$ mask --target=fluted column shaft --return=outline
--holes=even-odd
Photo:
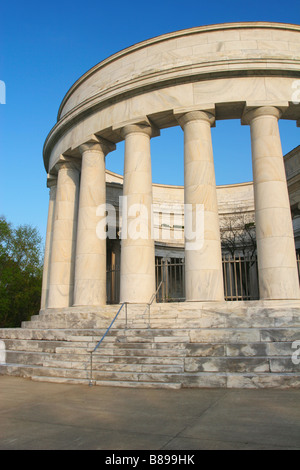
[[[79,169],[76,163],[69,161],[59,163],[56,197],[51,257],[48,308],[59,308],[68,307],[73,304],[74,272],[77,220],[79,183]]]
[[[150,145],[150,138],[152,134],[151,127],[143,125],[127,125],[122,129],[122,134],[125,139],[125,150],[123,196],[123,209],[127,207],[122,214],[122,229],[120,295],[120,302],[148,303],[155,289],[155,258],[154,241],[151,234],[152,187],[152,179]],[[127,215],[126,222],[124,215]]]
[[[250,122],[254,189],[257,246],[260,295],[260,299],[299,299],[299,284],[296,261],[294,238],[289,199],[278,124],[280,112],[276,107],[260,107],[248,112],[245,116],[246,124]]]
[[[179,122],[184,131],[184,192],[185,214],[191,209],[193,226],[187,227],[187,217],[185,217],[185,267],[186,301],[217,301],[224,300],[220,235],[217,198],[213,154],[211,136],[211,125],[214,121],[213,115],[207,112],[199,111],[191,111],[180,117]],[[195,232],[196,241],[195,246],[187,239],[188,230]],[[202,208],[203,214],[197,223],[196,212],[198,204],[198,211]]]
[[[105,161],[105,155],[114,148],[109,146],[109,142],[101,141],[98,143],[88,143],[81,146],[80,151],[82,156],[79,203],[78,214],[77,241],[76,248],[75,280],[74,297],[74,306],[85,305],[106,305],[106,238],[97,236],[96,229],[100,219],[96,214],[97,208],[101,205],[106,206]],[[100,212],[105,216],[105,209]]]
[[[49,284],[50,255],[51,253],[52,239],[54,223],[54,213],[56,196],[56,192],[57,178],[49,178],[47,185],[49,189],[49,202],[48,211],[47,228],[46,235],[44,256],[43,277],[42,281],[41,302],[41,309],[43,310],[46,308],[48,300]]]

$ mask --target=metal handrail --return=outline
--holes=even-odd
[[[152,304],[160,288],[164,281],[161,281],[158,287],[154,293],[152,295],[149,302],[148,301],[147,306],[145,310],[143,314],[144,316],[148,308],[148,328],[150,328],[150,307]]]
[[[93,354],[98,348],[108,333],[124,306],[125,304],[125,328],[127,328],[127,306],[128,302],[123,302],[114,318],[113,319],[111,323],[102,337],[98,342],[94,348],[90,353],[90,378],[89,385],[91,386],[93,385],[92,374],[93,369],[92,368],[92,360]],[[151,297],[144,312],[145,315],[147,308],[148,310],[148,327],[150,327],[150,307],[154,300],[160,288],[163,283],[163,281],[161,281],[158,287]]]
[[[127,328],[127,302],[123,302],[114,318],[113,319],[111,323],[102,337],[98,342],[95,347],[90,353],[90,380],[89,384],[90,386],[93,385],[92,376],[92,360],[93,354],[98,348],[108,333],[124,306],[125,304],[125,328]]]

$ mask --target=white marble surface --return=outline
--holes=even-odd
[[[57,178],[52,177],[48,179],[47,185],[49,188],[49,202],[48,209],[47,228],[45,246],[44,256],[43,275],[42,283],[41,302],[41,309],[44,310],[48,303],[49,282],[50,266],[50,256],[51,252],[54,221],[55,208],[56,192]]]
[[[73,302],[74,276],[76,242],[77,220],[79,185],[79,169],[77,165],[71,162],[65,162],[60,165],[58,174],[54,221],[52,246],[50,257],[50,274],[49,285],[48,308],[69,307]]]
[[[82,155],[79,202],[75,269],[74,305],[106,305],[106,238],[97,237],[97,224],[102,220],[97,215],[97,207],[106,203],[105,168],[105,155],[114,148],[105,142],[101,142],[88,143],[80,147]],[[102,216],[105,217],[105,211]]]
[[[123,195],[126,199],[127,209],[127,228],[124,224],[124,215],[122,219],[121,273],[120,302],[148,303],[155,290],[155,258],[154,241],[151,236],[151,219],[150,221],[152,198],[152,178],[150,145],[151,127],[139,125],[133,126],[124,126],[122,133],[125,139],[125,154]],[[137,208],[141,205],[141,211],[132,210],[133,206]],[[134,231],[142,236],[133,237]]]
[[[218,215],[218,208],[211,135],[211,125],[214,121],[213,115],[202,111],[193,111],[177,117],[184,132],[184,205],[191,205],[193,214],[194,223],[196,226],[196,216],[197,204],[201,204],[203,208],[203,226],[194,228],[196,242],[200,231],[203,230],[201,244],[195,249],[188,249],[190,243],[187,239],[187,233],[185,233],[185,288],[187,301],[205,301],[214,300],[219,301],[224,299],[223,287],[220,233]]]
[[[260,295],[262,299],[299,299],[299,283],[296,259],[294,237],[287,186],[278,125],[278,120],[281,113],[276,107],[261,107],[248,112],[245,116],[245,120],[250,123],[253,167],[257,247],[258,257]]]

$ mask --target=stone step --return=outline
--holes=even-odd
[[[90,379],[69,378],[63,377],[51,377],[35,375],[32,375],[31,378],[32,381],[39,382],[55,383],[60,384],[64,384],[83,385],[89,385],[90,381]]]
[[[293,363],[291,357],[225,357],[201,358],[185,358],[184,363],[185,372],[235,372],[239,373],[248,372],[298,372],[300,371],[299,365]]]
[[[75,368],[84,368],[86,363],[90,361],[90,355],[86,352],[83,354],[70,354],[69,352],[58,354],[54,353],[19,351],[6,351],[6,364],[17,363],[31,365],[42,365],[46,367],[53,366]],[[141,356],[132,356],[124,355],[118,356],[113,354],[113,351],[110,355],[95,354],[93,357],[93,364],[97,369],[104,367],[108,364],[123,367],[124,364],[133,365],[150,365],[155,367],[159,366],[166,367],[177,367],[182,369],[183,365],[183,361],[182,358],[157,355]]]
[[[127,381],[131,382],[134,381],[138,383],[141,382],[167,383],[180,383],[180,378],[182,374],[177,374],[174,372],[146,372],[114,371],[102,371],[93,370],[92,378],[97,381],[106,380],[114,381],[115,380],[126,382]]]
[[[300,308],[280,308],[260,307],[242,304],[213,306],[209,304],[204,308],[191,304],[179,304],[170,306],[154,305],[150,313],[151,329],[148,324],[148,316],[140,306],[129,306],[127,318],[127,328],[124,328],[125,316],[118,318],[92,358],[92,380],[98,385],[137,387],[179,388],[184,387],[274,387],[279,388],[296,387],[300,385],[300,365],[294,364],[292,358],[294,341],[300,340]],[[0,364],[0,374],[25,376],[39,380],[66,383],[90,383],[91,352],[104,334],[116,312],[116,306],[100,310],[73,308],[52,312],[46,311],[34,317],[21,328],[11,329],[0,329],[0,338],[5,344],[6,364]]]
[[[94,360],[101,360],[111,356],[125,358],[143,357],[147,358],[152,357],[158,361],[164,357],[168,357],[174,361],[176,357],[180,357],[184,356],[191,357],[221,357],[225,356],[230,357],[241,356],[291,356],[294,351],[292,341],[282,342],[233,343],[229,344],[223,343],[189,343],[185,345],[173,343],[171,348],[167,347],[165,343],[121,343],[111,342],[107,343],[103,342],[98,350],[94,354]],[[93,349],[95,343],[80,342],[76,342],[74,347],[72,342],[30,340],[5,340],[6,351],[23,354],[28,353],[50,353],[54,354],[58,357],[63,357],[70,356],[78,358],[85,355]]]
[[[0,365],[0,373],[3,374],[27,377],[35,376],[46,377],[52,377],[59,378],[89,380],[91,377],[89,363],[87,363],[85,369],[72,369],[68,368],[46,367],[35,365],[13,364]],[[113,371],[109,370],[105,371],[101,370],[99,371],[93,369],[92,376],[93,380],[126,381],[167,383],[176,381],[174,378],[178,380],[182,374],[163,372],[119,371],[121,370]]]
[[[10,339],[38,340],[59,341],[97,341],[107,331],[104,329],[73,329],[69,328],[63,329],[52,329],[34,328],[28,329],[22,328],[8,329],[0,329],[0,336],[1,340]],[[108,341],[111,336],[115,336],[112,329],[107,337]]]
[[[121,362],[128,361],[133,363],[139,360],[146,363],[165,363],[174,364],[179,363],[186,354],[184,350],[172,351],[168,349],[158,350],[139,350],[135,349],[117,350],[113,349],[100,352],[98,351],[93,354],[93,362],[113,362],[111,361]],[[87,355],[86,351],[79,354],[69,353],[69,351],[64,351],[62,350],[52,356],[62,360],[68,357],[72,357],[75,360],[80,360]],[[90,357],[89,353],[88,357]]]
[[[0,364],[0,374],[12,375],[24,377],[40,376],[41,377],[48,376],[65,378],[70,379],[89,379],[90,373],[90,368],[88,362],[86,364],[86,369],[72,369],[68,368],[46,367],[39,365],[17,363],[5,364]]]
[[[165,328],[125,329],[112,328],[106,337],[105,342],[115,341],[114,337],[120,337],[125,338],[127,342],[146,342],[150,341],[157,342],[213,342],[233,342],[237,343],[242,342],[257,342],[264,341],[268,342],[289,341],[296,341],[299,337],[300,327],[289,326],[287,327],[275,327],[271,328],[259,327],[254,327],[248,328],[244,327],[226,328],[221,327],[217,328],[186,328],[170,329]],[[103,329],[40,329],[42,328],[28,329],[4,329],[0,330],[0,336],[2,340],[9,339],[63,341],[86,342],[97,342],[104,334],[107,331]]]
[[[203,351],[209,343],[214,349],[218,345],[225,344],[239,350],[251,344],[251,348],[255,350],[261,350],[269,343],[273,343],[273,349],[280,346],[281,342],[288,343],[283,346],[287,349],[289,344],[299,339],[300,333],[300,328],[288,327],[284,328],[207,328],[186,330],[156,329],[148,329],[144,330],[136,329],[130,330],[112,329],[101,344],[101,350],[110,347],[112,343],[116,348],[133,348],[158,347],[159,343],[166,346],[169,342],[175,348],[185,348],[189,351],[201,351],[201,343]],[[92,349],[102,337],[104,330],[82,330],[78,331],[70,330],[26,330],[20,329],[15,331],[9,330],[5,332],[0,330],[0,335],[5,344],[7,349],[17,348],[35,350],[59,351],[63,348],[72,347],[78,349]]]
[[[136,388],[137,386],[140,388],[148,388],[171,389],[179,389],[182,387],[181,383],[173,382],[164,383],[162,382],[148,382],[138,381],[138,383],[133,381],[125,381],[127,382],[119,381],[97,380],[96,379],[95,384],[95,385],[104,386],[124,387],[131,388]]]
[[[112,343],[104,346],[103,343],[98,350],[94,353],[94,358],[100,357],[111,356],[135,356],[139,355],[142,356],[165,357],[167,356],[172,357],[176,357],[180,356],[185,355],[185,349],[177,344],[171,349],[165,347],[167,343],[160,343],[159,346],[155,346],[155,348],[148,348],[149,345],[146,343],[138,343],[141,344],[146,344],[147,348],[143,349],[139,349],[135,348],[131,349],[127,348],[121,348],[117,347],[116,343]],[[71,347],[64,346],[66,347],[56,347],[56,355],[64,354],[75,355],[84,355],[91,352],[93,349],[93,347],[85,348],[77,348],[70,346]]]
[[[136,356],[138,355],[130,356],[127,355],[121,356],[114,355],[108,356],[102,356],[102,355],[93,357],[93,364],[100,364],[104,363],[123,364],[145,364],[158,365],[177,366],[181,366],[183,363],[183,357],[157,356],[150,355],[148,356]]]
[[[148,379],[155,377],[145,376],[148,380],[143,381],[144,375],[140,375],[133,380],[129,380],[123,375],[122,380],[117,380],[116,375],[103,377],[92,377],[93,384],[103,386],[143,387],[160,388],[227,388],[274,388],[279,389],[296,388],[300,388],[300,378],[299,373],[228,373],[202,372],[195,374],[180,374],[176,380],[176,376],[172,376],[173,381],[166,382],[150,380]],[[44,370],[44,374],[40,374],[39,367],[21,367],[19,364],[7,366],[6,374],[26,377],[30,377],[34,380],[41,381],[46,381],[58,383],[75,383],[88,384],[90,381],[90,377],[85,376],[77,377],[68,377],[67,373],[62,376],[52,375],[46,375],[47,371]],[[0,373],[3,373],[3,366],[0,366]],[[163,380],[165,380],[165,374],[163,374]]]
[[[276,372],[269,373],[259,372],[254,372],[248,373],[244,371],[240,373],[232,372],[195,372],[197,373],[186,372],[178,374],[129,373],[93,372],[92,379],[96,385],[129,386],[139,386],[143,383],[150,387],[173,387],[180,388],[180,386],[188,388],[192,387],[209,388],[219,387],[238,388],[291,388],[300,386],[300,377],[299,373]],[[0,374],[14,375],[18,376],[35,378],[34,380],[59,382],[64,383],[88,383],[90,379],[89,369],[78,371],[67,369],[46,368],[38,366],[33,366],[18,364],[11,364],[7,365],[0,365]]]
[[[298,364],[294,364],[292,360],[292,355],[288,356],[258,356],[254,357],[248,356],[236,357],[221,356],[209,356],[205,357],[197,356],[192,356],[182,357],[178,360],[172,363],[172,358],[166,357],[163,362],[160,357],[156,357],[152,358],[152,354],[147,357],[133,355],[133,357],[123,356],[117,357],[114,354],[106,356],[102,355],[93,357],[93,370],[104,371],[109,370],[122,371],[126,370],[131,371],[159,370],[177,373],[183,372],[183,367],[186,372],[293,372],[299,372],[300,368]],[[87,353],[75,356],[72,354],[51,354],[43,352],[38,353],[25,351],[7,351],[6,356],[6,361],[7,365],[16,363],[27,365],[72,369],[85,369],[89,366],[91,356]]]
[[[218,356],[220,357],[224,356],[229,357],[253,357],[258,356],[262,357],[275,356],[291,356],[294,350],[292,349],[293,342],[267,342],[245,343],[233,343],[229,344],[223,343],[191,343],[187,344],[185,349],[187,357],[193,357],[197,356],[204,357],[214,357]]]
[[[158,382],[138,382],[138,387],[142,388],[177,389],[183,388],[245,388],[249,389],[266,388],[286,389],[291,388],[299,388],[300,384],[300,380],[299,375],[293,374],[232,374],[201,373],[196,376],[192,376],[184,375],[182,382],[170,382],[166,383]],[[72,384],[90,384],[90,379],[80,379],[60,377],[34,376],[31,377],[33,381]],[[123,387],[136,388],[137,384],[135,381],[99,380],[93,380],[92,384],[96,386]]]
[[[96,373],[103,373],[108,372],[121,373],[125,372],[134,373],[172,373],[179,374],[183,372],[184,368],[183,364],[181,365],[173,365],[138,363],[126,363],[112,362],[104,363],[102,362],[101,364],[97,363],[93,363],[93,376]],[[89,359],[85,362],[61,362],[54,360],[47,360],[43,362],[43,366],[49,368],[62,368],[67,369],[86,370],[89,366]]]
[[[56,353],[57,349],[67,347],[75,343],[64,341],[60,341],[38,340],[34,340],[12,339],[5,339],[4,342],[6,347],[6,351],[18,351],[35,352]],[[77,350],[80,348],[80,351],[85,351],[90,348],[90,344],[94,345],[94,342],[91,343],[87,342],[75,342]]]
[[[108,381],[110,380],[93,381],[91,384],[89,379],[71,379],[56,377],[46,377],[32,376],[32,380],[42,382],[61,383],[93,385],[115,387],[119,387],[136,388],[138,384],[134,381],[130,382],[131,381],[122,382],[124,381]],[[143,382],[139,381],[138,386],[140,388],[148,388],[171,389],[181,389],[181,383],[160,383],[150,382]]]
[[[34,352],[22,351],[7,351],[6,354],[6,364],[12,364],[17,363],[26,365],[36,365],[41,366],[43,365],[45,360],[49,357],[48,353],[42,352],[37,352],[39,353]]]
[[[227,373],[205,372],[201,372],[196,374],[191,374],[185,373],[182,378],[182,387],[187,388],[235,388],[239,389],[244,388],[250,389],[265,388],[285,389],[294,388],[300,388],[300,377],[299,373]]]
[[[285,328],[221,328],[215,329],[211,328],[195,329],[190,330],[190,339],[191,343],[223,343],[256,343],[265,341],[266,342],[294,341],[299,338],[300,328],[287,327]]]
[[[169,315],[161,316],[156,316],[152,315],[150,318],[150,326],[153,328],[182,328],[186,327],[191,328],[214,327],[267,327],[288,326],[292,324],[295,326],[300,326],[300,321],[299,314],[291,314],[287,316],[284,312],[276,312],[276,314],[266,316],[258,314],[252,315],[241,315],[217,314],[205,312],[200,315],[195,315],[197,314],[175,317]],[[98,328],[107,328],[113,319],[113,316],[108,318],[102,316],[90,315],[90,319],[83,315],[66,315],[55,316],[48,314],[42,314],[44,315],[34,316],[28,321],[22,323],[22,328]],[[144,318],[136,317],[128,317],[127,324],[129,328],[140,326],[144,328],[149,326],[148,316]],[[125,318],[118,318],[114,324],[117,327],[125,328]]]
[[[202,317],[196,318],[183,318],[171,319],[167,318],[153,319],[152,317],[150,324],[151,328],[217,328],[221,327],[226,328],[234,328],[238,327],[243,328],[264,327],[266,328],[295,326],[300,327],[300,320],[299,316],[294,318],[295,317],[278,316],[280,317],[262,317],[258,316],[254,317],[247,317],[229,316],[215,317],[212,315],[203,315]],[[135,325],[134,320],[131,324]]]
[[[128,363],[110,362],[106,363],[97,364],[93,363],[93,377],[98,373],[110,372],[119,373],[127,372],[136,374],[137,373],[161,373],[180,374],[184,372],[184,365],[172,365],[156,364]]]
[[[291,322],[300,327],[299,309],[300,305],[298,301],[294,303],[295,307],[288,306],[288,315],[284,302],[274,307],[259,306],[255,303],[249,306],[241,305],[241,302],[232,303],[221,303],[218,308],[208,303],[206,307],[199,303],[159,304],[152,304],[150,314],[150,322],[152,327],[161,327],[166,326],[172,328],[188,326],[189,327],[200,327],[217,326],[230,327],[238,325],[246,327],[250,326],[289,326]],[[48,310],[32,317],[30,322],[24,322],[23,326],[27,328],[35,327],[34,322],[41,327],[56,328],[67,327],[77,328],[90,327],[107,327],[110,323],[118,310],[119,304],[96,309],[78,308]],[[140,323],[144,327],[148,322],[149,317],[148,313],[144,314],[146,305],[134,306],[129,304],[127,315],[128,325],[133,326]],[[125,311],[122,311],[116,321],[116,325],[125,326]]]
[[[169,329],[163,328],[131,329],[111,328],[104,341],[108,342],[117,340],[125,342],[183,342],[205,342],[206,338],[210,342],[214,342],[218,339],[222,342],[233,342],[235,337],[240,340],[245,338],[246,342],[255,342],[264,341],[268,342],[289,341],[295,341],[299,335],[300,328],[291,326],[287,327],[268,328],[258,327],[247,328],[243,327],[229,328],[195,328]],[[98,341],[107,331],[103,329],[44,329],[6,329],[0,330],[1,339],[36,340],[86,342]]]

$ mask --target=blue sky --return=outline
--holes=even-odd
[[[1,7],[1,19],[0,42],[1,46],[0,69],[0,79],[6,83],[6,104],[0,104],[0,213],[15,225],[28,223],[36,227],[44,239],[46,229],[48,202],[48,190],[46,186],[46,173],[43,166],[42,151],[45,138],[55,123],[59,106],[66,92],[75,81],[90,68],[110,55],[133,44],[164,33],[197,26],[219,23],[245,21],[270,21],[300,24],[300,5],[298,0],[288,0],[280,2],[254,0],[250,2],[236,1],[171,0],[131,1],[62,1],[40,2],[30,0],[5,2]],[[241,126],[239,121],[218,121],[212,132],[217,184],[227,184],[252,180],[249,126]],[[179,127],[162,131],[160,138],[152,139],[153,181],[171,184],[183,184],[183,134]],[[280,122],[283,152],[286,153],[299,144],[299,131],[294,122]],[[107,167],[113,171],[123,172],[123,143],[107,158]]]

